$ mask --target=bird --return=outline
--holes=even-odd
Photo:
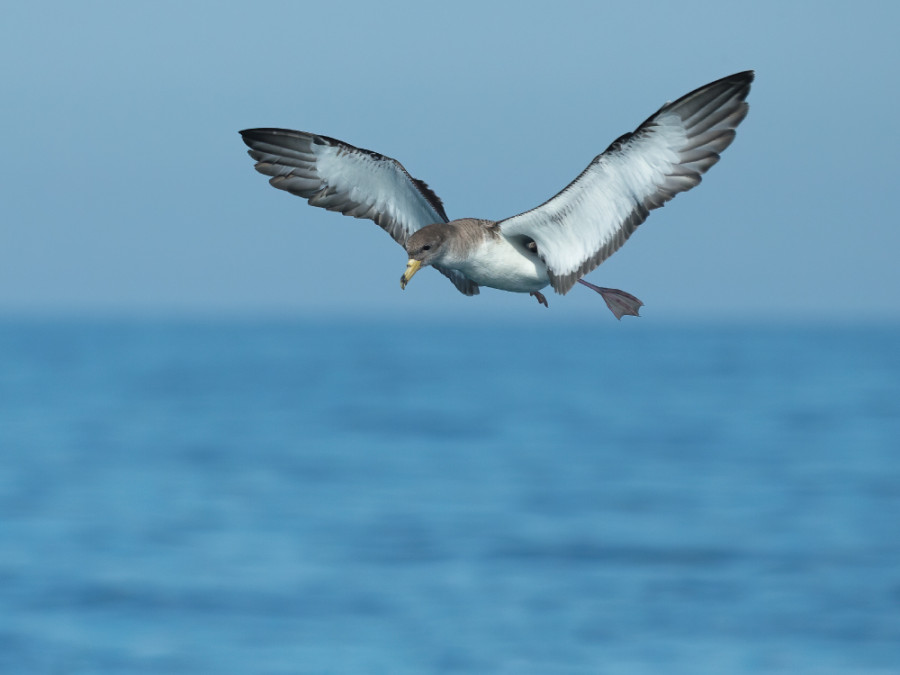
[[[729,146],[748,111],[747,97],[755,74],[751,69],[713,81],[663,105],[632,132],[620,136],[559,193],[532,209],[498,221],[474,218],[448,219],[442,201],[424,181],[411,176],[398,160],[324,135],[279,128],[256,128],[239,131],[258,172],[267,176],[272,186],[307,199],[309,204],[354,217],[373,220],[404,248],[409,258],[400,282],[402,290],[422,267],[432,266],[448,278],[465,296],[477,295],[481,286],[531,295],[544,307],[550,306],[542,290],[548,286],[563,296],[578,283],[600,294],[617,320],[626,315],[638,316],[643,302],[625,291],[595,285],[582,278],[618,250],[651,212],[677,195],[699,184],[703,174],[720,159],[720,153]]]

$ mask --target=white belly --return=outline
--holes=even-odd
[[[487,239],[472,257],[453,266],[479,285],[508,291],[527,293],[540,290],[549,284],[546,267],[537,255],[523,246],[501,237]]]

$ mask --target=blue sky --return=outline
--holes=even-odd
[[[250,126],[282,126],[327,134],[395,157],[442,196],[450,216],[505,217],[533,207],[561,189],[618,135],[632,129],[663,103],[718,77],[751,67],[757,71],[749,116],[735,141],[699,187],[652,214],[623,249],[587,279],[629,291],[646,301],[645,318],[900,319],[900,234],[893,201],[900,138],[895,117],[900,105],[900,65],[895,36],[900,10],[896,3],[466,3],[147,3],[6,2],[0,33],[5,161],[0,171],[0,313],[358,315],[380,313],[461,317],[520,316],[549,319],[531,298],[489,290],[467,299],[434,271],[421,272],[404,292],[398,288],[406,254],[374,224],[329,213],[272,188],[255,172],[236,131]],[[612,318],[594,293],[578,286],[567,297],[548,295],[554,316]]]

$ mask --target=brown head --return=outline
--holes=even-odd
[[[413,233],[407,241],[405,247],[409,256],[406,270],[401,278],[401,288],[405,289],[408,282],[421,267],[430,265],[440,261],[445,252],[445,246],[448,236],[448,224],[439,223],[426,226]]]

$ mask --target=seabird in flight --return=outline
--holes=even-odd
[[[376,222],[408,251],[408,263],[400,282],[403,289],[421,267],[431,265],[448,277],[463,294],[476,295],[480,286],[533,295],[545,307],[548,301],[540,291],[549,285],[559,294],[565,294],[578,282],[599,293],[615,316],[636,315],[643,302],[624,291],[596,286],[582,279],[618,249],[651,212],[679,193],[694,187],[734,139],[736,128],[748,112],[747,96],[755,74],[747,70],[707,84],[664,106],[633,131],[618,138],[563,190],[535,209],[498,221],[469,218],[449,221],[441,201],[425,182],[412,177],[397,160],[323,135],[276,128],[249,129],[240,132],[258,171],[271,177],[269,182],[275,187],[307,199],[311,205]]]

